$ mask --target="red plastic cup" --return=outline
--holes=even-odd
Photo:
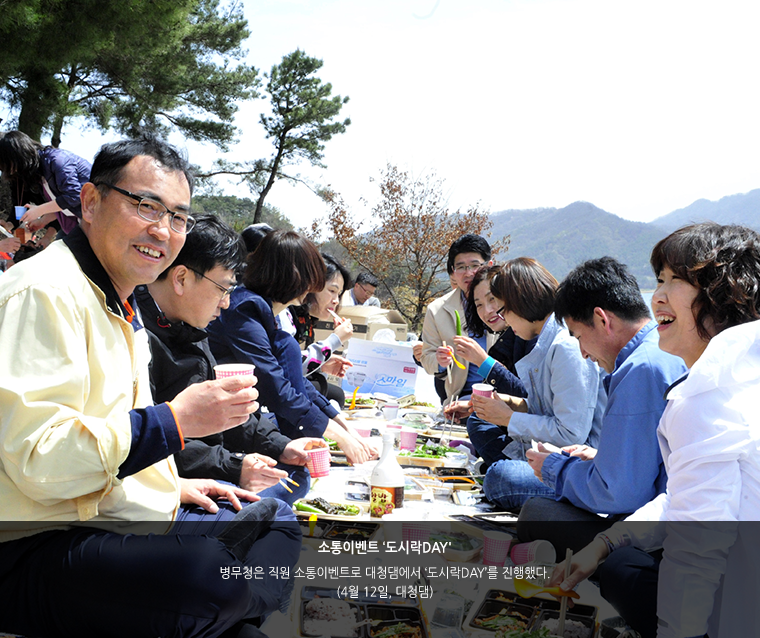
[[[417,431],[411,428],[402,428],[401,430],[399,447],[403,450],[408,450],[413,451],[416,449],[417,435]]]
[[[503,566],[509,554],[509,549],[514,539],[512,535],[501,532],[491,531],[487,531],[483,533],[484,544],[483,549],[483,565]]]
[[[556,562],[556,551],[553,545],[549,541],[543,540],[539,540],[529,543],[523,543],[514,545],[511,550],[510,556],[514,565],[519,565],[529,563],[552,564]]]
[[[306,449],[307,457],[306,465],[312,478],[316,478],[328,476],[330,472],[330,455],[329,448],[325,447],[323,448],[315,448],[307,450]]]
[[[482,383],[472,384],[472,394],[482,396],[491,397],[494,389],[490,384]]]
[[[255,366],[251,364],[244,364],[234,363],[232,364],[219,364],[214,367],[216,378],[219,379],[237,376],[252,375],[254,374]]]

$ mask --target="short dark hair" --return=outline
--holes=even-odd
[[[737,225],[721,225],[711,221],[682,227],[658,242],[651,253],[650,263],[656,276],[666,267],[698,289],[692,308],[698,333],[705,340],[711,339],[710,326],[718,333],[730,327],[760,319],[760,234],[749,228]]]
[[[336,258],[329,254],[325,253],[321,253],[326,268],[325,275],[325,287],[336,274],[340,274],[343,279],[343,286],[340,292],[341,296],[350,286],[350,273]],[[316,301],[316,293],[321,291],[311,291],[306,297],[303,305],[308,307]]]
[[[609,256],[589,260],[574,268],[560,284],[556,294],[554,306],[555,318],[561,322],[567,317],[587,325],[592,325],[594,308],[598,307],[611,312],[625,321],[632,322],[650,318],[649,310],[642,296],[636,279],[624,264]]]
[[[158,276],[159,281],[165,279],[172,268],[182,265],[195,272],[198,278],[218,266],[240,272],[244,263],[246,253],[244,243],[238,234],[229,226],[214,215],[210,214],[199,214],[196,218],[196,223],[191,233],[187,234],[185,243],[173,263]]]
[[[362,272],[357,275],[355,282],[357,284],[364,284],[372,286],[376,288],[378,287],[379,283],[378,279],[373,275],[366,272]]]
[[[265,236],[274,230],[269,224],[261,222],[263,223],[252,224],[246,227],[241,233],[242,238],[244,242],[248,253],[252,252],[256,249],[263,238]]]
[[[454,241],[449,250],[447,264],[447,272],[450,276],[453,273],[455,260],[458,255],[464,253],[477,253],[481,255],[482,259],[486,262],[491,259],[491,249],[489,244],[483,237],[473,234],[466,234]]]
[[[39,181],[39,151],[45,147],[39,142],[34,140],[23,132],[16,130],[6,132],[0,138],[0,168],[4,180],[18,180],[22,182],[33,180]]]
[[[495,297],[504,302],[506,311],[510,311],[528,321],[537,321],[545,319],[553,310],[558,282],[550,272],[536,260],[531,258],[521,257],[506,262],[491,280],[491,291]]]
[[[467,329],[473,337],[481,337],[487,332],[493,332],[483,322],[480,317],[475,306],[474,291],[477,286],[484,281],[490,281],[497,273],[501,268],[497,265],[483,266],[477,270],[471,282],[467,297],[467,302],[465,308],[465,316]]]
[[[103,145],[95,157],[92,166],[90,181],[98,186],[104,191],[108,188],[103,184],[110,184],[117,185],[123,176],[125,168],[133,158],[143,155],[154,158],[161,166],[170,171],[183,173],[187,181],[192,196],[194,185],[194,176],[185,156],[177,149],[154,135],[145,134],[137,138],[123,140]]]
[[[247,256],[247,265],[243,279],[243,284],[254,292],[269,300],[280,303],[287,303],[310,292],[319,292],[324,288],[326,268],[319,251],[313,243],[295,231],[276,230],[264,236],[258,248]]]

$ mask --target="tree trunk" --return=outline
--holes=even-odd
[[[253,224],[260,223],[263,210],[264,201],[276,180],[276,176],[283,156],[285,139],[287,131],[278,139],[277,153],[273,161],[270,174],[266,184],[260,193],[256,205]]]
[[[50,121],[52,114],[56,111],[58,88],[55,78],[38,71],[31,71],[25,75],[27,82],[21,100],[22,105],[19,120],[18,128],[35,140],[39,141],[43,131]]]

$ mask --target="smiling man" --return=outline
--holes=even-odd
[[[136,286],[154,281],[175,259],[194,223],[190,210],[193,180],[185,159],[173,148],[152,137],[106,144],[95,158],[90,179],[81,190],[82,222],[69,234],[0,278],[0,345],[4,352],[24,352],[6,367],[0,387],[0,519],[0,579],[3,630],[22,635],[217,635],[249,616],[259,616],[278,607],[279,582],[262,581],[258,592],[244,580],[234,583],[219,579],[220,566],[241,570],[244,564],[294,566],[300,547],[300,533],[294,521],[273,522],[280,503],[272,498],[253,503],[243,510],[246,521],[255,513],[264,520],[248,527],[237,517],[241,499],[258,500],[253,493],[209,480],[179,479],[172,455],[184,447],[184,437],[206,436],[244,423],[257,408],[254,375],[191,385],[170,402],[153,405],[148,378],[149,348],[132,293]],[[179,538],[171,526],[189,508],[206,509],[210,519],[220,523],[214,535],[187,534]]]
[[[569,446],[563,453],[527,452],[528,461],[538,477],[555,491],[554,499],[541,497],[529,500],[523,507],[519,517],[518,532],[523,539],[546,538],[554,543],[560,556],[566,547],[579,550],[599,531],[652,499],[665,489],[666,477],[657,439],[656,430],[665,405],[664,395],[668,387],[687,372],[681,358],[663,352],[658,346],[657,324],[651,318],[636,281],[624,265],[609,257],[585,262],[571,271],[559,287],[555,302],[555,314],[578,340],[582,355],[598,363],[608,374],[603,380],[608,397],[597,450],[583,446]],[[585,521],[591,525],[557,529],[543,524],[530,524],[537,521]]]
[[[423,323],[421,364],[429,374],[446,376],[441,400],[450,399],[456,395],[462,398],[471,395],[471,385],[483,380],[477,372],[478,366],[470,365],[462,369],[452,364],[451,352],[449,348],[454,346],[454,338],[457,334],[456,327],[456,312],[464,324],[465,318],[464,307],[471,283],[477,270],[484,265],[492,265],[490,245],[482,236],[467,234],[454,241],[449,250],[447,265],[447,272],[456,286],[451,292],[435,300],[428,306]],[[480,345],[487,351],[496,338],[482,337]],[[466,325],[462,325],[465,335]]]

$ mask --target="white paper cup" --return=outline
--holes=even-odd
[[[20,220],[27,211],[28,209],[24,206],[14,206],[16,220]]]
[[[402,425],[389,423],[386,427],[386,431],[394,433],[394,449],[399,449],[401,442],[401,434],[403,427]]]
[[[512,535],[501,532],[491,531],[485,531],[483,534],[484,543],[483,550],[483,564],[488,565],[503,566],[509,553],[510,546],[514,539]]]
[[[255,366],[251,364],[241,364],[235,363],[233,364],[219,364],[214,367],[215,374],[217,379],[227,378],[237,376],[254,375]]]
[[[472,394],[482,396],[491,397],[494,389],[490,384],[482,383],[478,383],[472,385]]]
[[[383,415],[386,420],[390,421],[397,418],[399,407],[399,403],[389,403],[391,402],[385,404],[382,408]]]

